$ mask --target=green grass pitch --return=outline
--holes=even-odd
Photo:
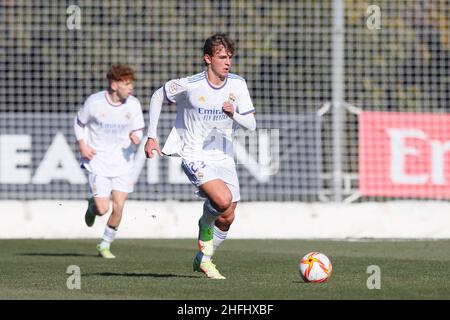
[[[160,300],[198,300],[207,299],[248,300],[367,299],[450,299],[450,241],[334,241],[276,240],[244,240],[230,239],[224,242],[215,257],[215,263],[228,280],[208,280],[201,274],[192,272],[192,261],[195,254],[196,242],[192,239],[170,240],[142,240],[118,239],[112,246],[113,253],[118,257],[114,260],[105,260],[96,256],[96,240],[0,240],[0,299],[137,299]],[[309,251],[320,251],[329,256],[333,265],[333,275],[327,282],[318,284],[301,282],[297,269],[298,260]],[[79,266],[81,273],[81,288],[69,290],[66,284],[71,274],[65,273],[70,265]],[[381,271],[381,288],[369,290],[366,282],[371,275],[366,269],[372,265],[379,266]]]

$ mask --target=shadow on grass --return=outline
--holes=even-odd
[[[182,275],[176,274],[169,274],[147,273],[117,273],[107,272],[103,272],[101,273],[82,274],[84,275],[82,276],[103,276],[108,277],[112,276],[127,277],[143,277],[162,278],[202,278],[199,276]]]
[[[15,255],[22,256],[36,256],[55,257],[98,257],[98,254],[89,254],[69,253],[49,253],[36,252],[32,253],[19,253]]]

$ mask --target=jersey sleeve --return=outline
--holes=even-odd
[[[239,95],[237,107],[237,112],[242,115],[249,114],[255,112],[255,109],[252,102],[248,89],[246,82],[242,82],[239,89]]]
[[[86,127],[87,124],[89,120],[90,114],[90,99],[88,98],[78,111],[75,117],[73,125],[74,131],[76,138],[77,141],[84,139],[85,139]]]
[[[137,131],[144,130],[145,126],[142,109],[140,102],[137,102],[136,111],[136,113],[133,119],[132,128],[132,132]]]
[[[169,81],[165,83],[163,87],[164,93],[165,98],[170,102],[172,103],[176,103],[177,102],[183,97],[187,90],[187,78],[182,78],[178,79],[174,79]]]
[[[76,122],[79,126],[84,128],[87,123],[88,123],[90,115],[90,99],[87,99],[83,105],[79,110],[76,117]]]

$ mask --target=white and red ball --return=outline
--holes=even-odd
[[[302,279],[306,282],[323,282],[327,280],[331,276],[332,270],[332,265],[330,260],[327,256],[322,253],[318,252],[310,252],[303,257],[299,262],[299,272]]]

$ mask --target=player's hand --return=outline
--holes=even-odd
[[[156,139],[152,138],[148,138],[147,142],[146,142],[144,150],[147,157],[148,158],[153,158],[153,153],[154,149],[161,157],[162,155],[159,145]]]
[[[130,139],[133,144],[138,145],[140,141],[139,137],[133,132],[131,132],[129,136]]]
[[[84,143],[79,143],[79,145],[80,153],[82,157],[88,159],[88,160],[92,160],[96,153],[96,151],[83,142]]]
[[[223,112],[229,116],[231,118],[233,118],[234,112],[235,111],[234,108],[233,103],[232,105],[229,101],[223,103],[222,108]]]

